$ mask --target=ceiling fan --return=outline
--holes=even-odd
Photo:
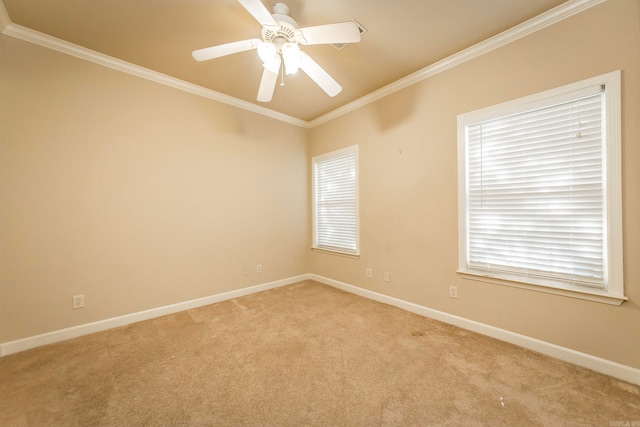
[[[271,101],[280,72],[293,75],[299,68],[303,71],[331,97],[341,92],[342,88],[330,75],[307,54],[299,49],[299,45],[356,43],[360,41],[360,31],[357,24],[353,21],[301,28],[289,15],[289,10],[285,3],[275,3],[272,15],[260,0],[237,0],[262,26],[261,39],[255,38],[223,44],[193,51],[192,56],[196,61],[204,61],[232,54],[255,49],[263,63],[264,68],[256,100],[263,102]]]

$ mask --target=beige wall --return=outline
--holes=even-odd
[[[640,30],[637,0],[611,0],[581,14],[308,131],[99,66],[5,36],[0,37],[0,343],[310,272],[632,366],[640,369],[640,211]],[[623,70],[623,171],[626,293],[631,300],[619,307],[462,279],[457,274],[457,204],[456,115],[618,69]],[[361,258],[357,260],[309,251],[309,157],[354,144],[360,144],[361,190]],[[86,308],[71,310],[71,295],[85,294]],[[458,285],[460,299],[448,299],[448,285]],[[374,268],[374,279],[365,279],[365,266]],[[391,271],[391,285],[382,282],[382,272]],[[241,276],[242,265],[250,266],[250,276]],[[261,276],[254,273],[257,262],[264,266]]]
[[[311,256],[311,272],[378,292],[631,366],[640,368],[640,208],[640,29],[637,0],[612,0],[571,18],[311,130],[310,135],[310,156],[358,143],[360,151],[361,258],[357,260],[313,252]],[[626,294],[631,299],[620,307],[464,279],[457,276],[457,181],[456,118],[458,114],[567,84],[618,69],[623,71],[623,171],[625,276]],[[459,300],[448,298],[448,285],[458,285]],[[391,272],[391,284],[385,284],[382,280],[384,271]],[[365,278],[365,267],[373,268],[374,278]]]
[[[186,93],[5,36],[0,36],[0,343],[85,323],[135,312],[307,273],[307,211],[306,130]],[[84,293],[86,306],[79,310],[71,310],[71,297]],[[242,276],[242,265],[250,266],[248,277]],[[264,273],[256,275],[255,266],[261,262]]]

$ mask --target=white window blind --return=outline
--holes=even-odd
[[[313,158],[314,200],[314,247],[322,249],[353,254],[358,254],[358,166],[357,145],[344,149]]]
[[[468,192],[469,266],[473,268],[504,271],[534,276],[551,277],[598,287],[605,286],[603,178],[602,122],[602,93],[593,95],[541,109],[468,126]]]
[[[620,72],[614,72],[563,87],[458,116],[460,175],[460,251],[459,272],[468,274],[603,296],[601,302],[623,301],[620,153]]]

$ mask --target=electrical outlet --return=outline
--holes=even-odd
[[[248,268],[247,266],[243,266],[242,269],[242,274],[243,276],[247,276],[249,273]]]
[[[372,278],[372,269],[370,268],[366,268],[366,277],[368,278]]]
[[[450,298],[458,299],[458,293],[457,286],[449,286],[449,294]]]
[[[256,267],[256,273],[262,273],[262,265],[260,264],[259,263]]]
[[[384,282],[385,282],[389,283],[390,281],[390,273],[388,272],[384,272]]]
[[[81,308],[84,307],[84,295],[74,295],[72,299],[72,308],[75,309]]]

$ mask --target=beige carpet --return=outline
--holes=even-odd
[[[327,426],[496,425],[501,426],[640,425],[640,388],[527,350],[315,283],[304,282],[0,358],[0,426],[94,426],[237,425],[267,426],[320,425]]]

